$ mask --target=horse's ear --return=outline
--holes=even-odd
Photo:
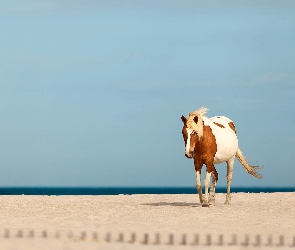
[[[198,116],[195,116],[193,119],[196,124],[198,123]]]
[[[182,114],[181,119],[182,120],[184,124],[188,121],[187,120]]]

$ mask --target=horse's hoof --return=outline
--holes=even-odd
[[[209,205],[211,206],[215,206],[215,201],[209,201]]]
[[[231,200],[231,196],[227,194],[226,197],[225,203],[224,204],[230,205]]]
[[[226,200],[224,203],[226,205],[232,205],[229,203],[231,202]]]
[[[209,204],[202,204],[202,207],[209,207]]]
[[[215,198],[211,198],[213,199],[209,199],[209,205],[215,205]]]

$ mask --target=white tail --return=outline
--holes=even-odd
[[[240,149],[239,147],[236,153],[236,156],[239,161],[246,171],[250,174],[257,178],[261,179],[263,177],[258,173],[256,172],[262,169],[258,166],[252,166],[248,163],[241,150]]]

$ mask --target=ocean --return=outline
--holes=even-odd
[[[117,195],[122,194],[126,195],[139,194],[197,194],[196,188],[192,187],[0,187],[0,195]],[[238,192],[251,193],[258,193],[291,192],[295,192],[295,187],[232,187],[231,190],[232,193]],[[226,193],[226,187],[217,187],[216,193]]]

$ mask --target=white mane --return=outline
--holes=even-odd
[[[189,116],[187,120],[187,127],[197,133],[199,137],[199,139],[201,139],[203,135],[203,122],[202,117],[207,113],[208,109],[206,107],[202,107],[197,110],[189,113]],[[196,123],[195,124],[194,117],[198,116],[198,122]]]

